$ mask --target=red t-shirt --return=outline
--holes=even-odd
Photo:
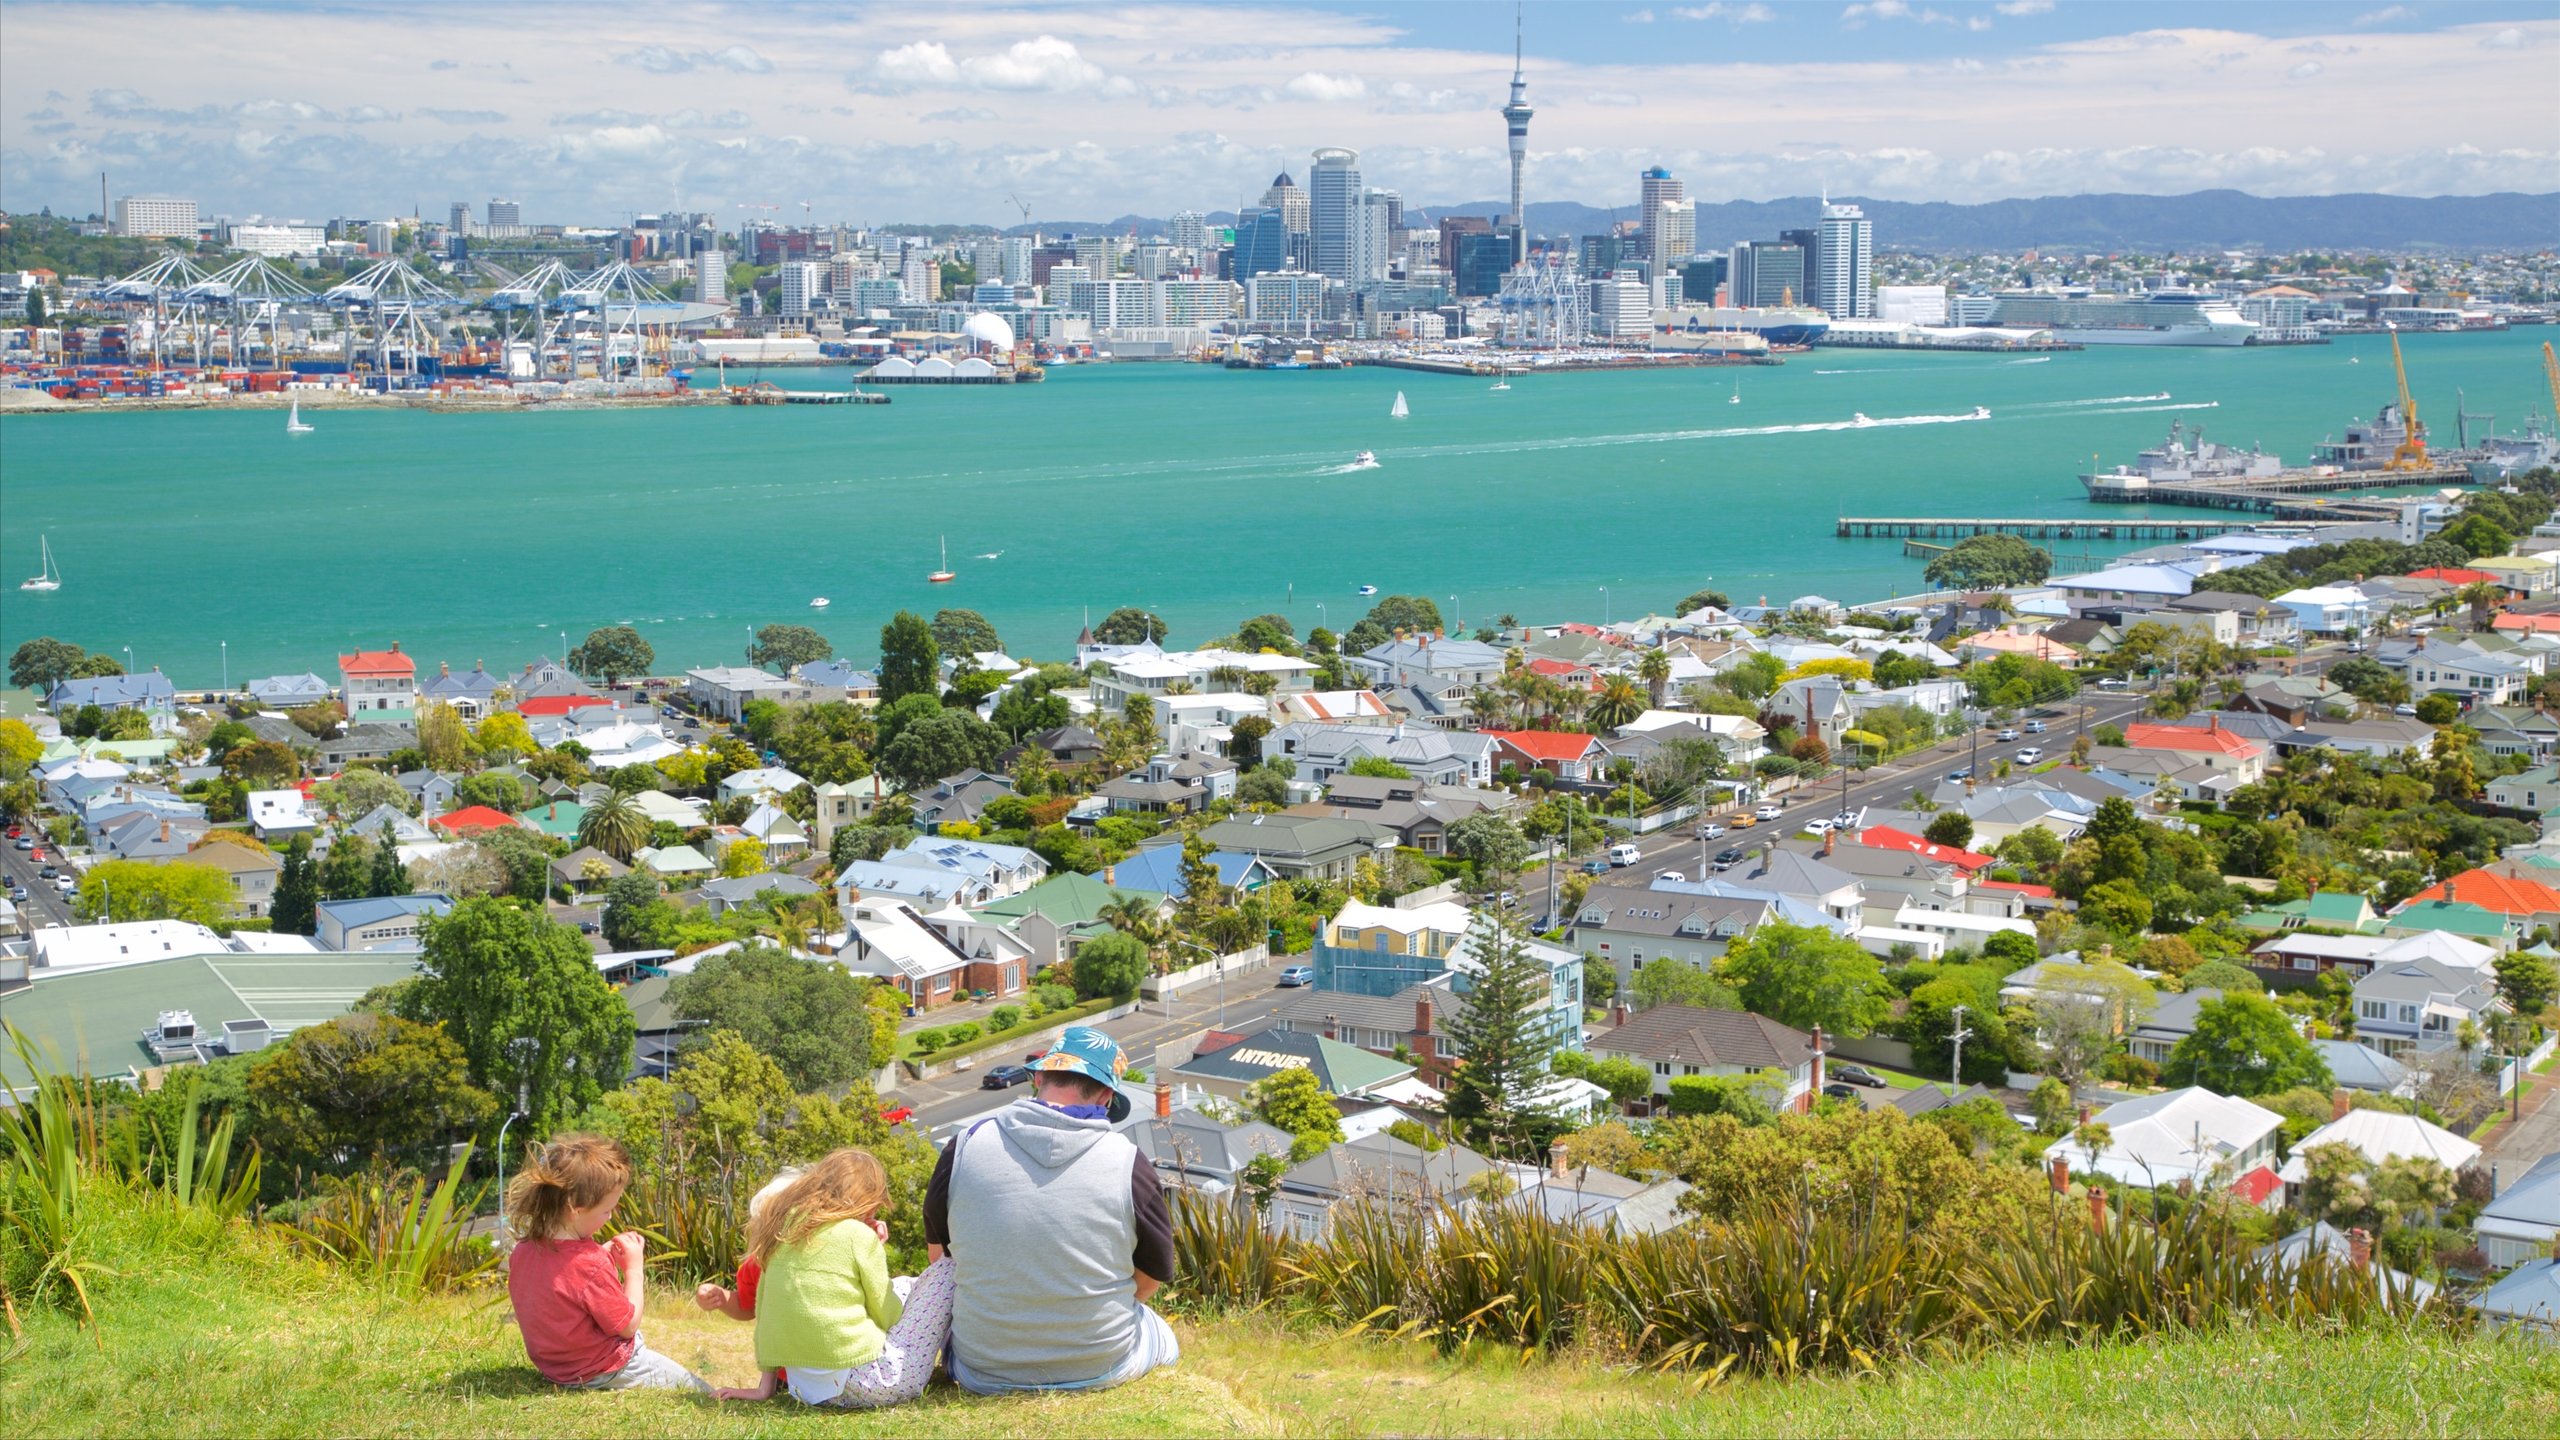
[[[760,1283],[762,1267],[759,1261],[751,1256],[741,1260],[737,1273],[736,1298],[740,1308],[746,1312],[747,1318],[751,1319],[755,1316],[757,1294]]]
[[[544,1377],[560,1384],[578,1384],[622,1369],[636,1346],[633,1337],[616,1332],[630,1323],[634,1313],[618,1270],[605,1246],[591,1240],[527,1240],[516,1246],[509,1263],[508,1293],[530,1359]]]

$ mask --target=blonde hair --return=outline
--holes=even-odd
[[[748,1237],[749,1254],[760,1264],[767,1263],[777,1246],[802,1242],[828,1226],[847,1220],[868,1222],[884,1209],[889,1199],[887,1171],[880,1161],[868,1151],[847,1147],[831,1152],[789,1183],[760,1206],[752,1206]]]
[[[531,1154],[522,1170],[508,1185],[504,1206],[519,1236],[528,1239],[557,1239],[571,1210],[590,1208],[627,1187],[633,1174],[629,1156],[618,1141],[592,1134],[573,1133],[556,1136]]]

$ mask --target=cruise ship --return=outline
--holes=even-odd
[[[2036,328],[2050,330],[2056,340],[2092,345],[2191,346],[2242,346],[2259,330],[2231,301],[2199,291],[2161,291],[2135,295],[2096,295],[2081,291],[2010,291],[1997,294],[1988,325],[1999,328]]]
[[[1830,316],[1822,310],[1808,306],[1744,307],[1700,305],[1685,305],[1652,311],[1649,348],[1666,351],[1731,349],[1733,335],[1755,336],[1772,347],[1807,347],[1830,329]]]

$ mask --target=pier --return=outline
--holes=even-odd
[[[1840,517],[1836,520],[1838,538],[1960,539],[1987,534],[2004,534],[2044,540],[2188,540],[2255,528],[2255,522],[2243,520],[2171,519],[2065,519],[1965,517]]]

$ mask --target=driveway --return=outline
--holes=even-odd
[[[2484,1142],[2485,1157],[2497,1166],[2502,1176],[2511,1180],[2542,1157],[2560,1151],[2560,1071],[2537,1075],[2522,1099],[2522,1118],[2505,1124]]]

